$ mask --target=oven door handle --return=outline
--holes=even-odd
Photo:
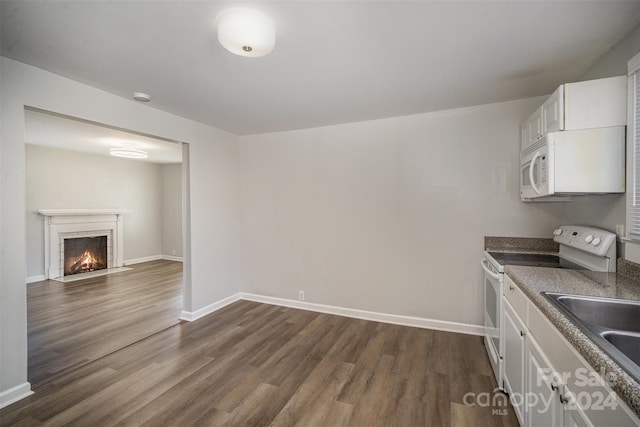
[[[482,268],[485,272],[487,274],[491,277],[497,280],[500,280],[500,275],[495,273],[488,268],[488,265],[486,259],[483,259],[481,262],[481,266]]]

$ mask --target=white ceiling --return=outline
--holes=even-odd
[[[45,146],[106,156],[110,156],[109,152],[110,148],[132,148],[148,152],[148,158],[134,160],[154,163],[165,164],[182,162],[182,147],[180,143],[144,136],[83,121],[32,110],[25,110],[25,143]]]
[[[640,1],[524,1],[304,1],[124,1],[23,1],[1,0],[1,54],[128,98],[134,90],[151,94],[151,106],[221,128],[239,135],[310,127],[441,110],[548,94],[562,83],[577,79],[639,22]],[[216,41],[215,18],[222,9],[237,4],[253,6],[269,14],[279,27],[275,51],[263,58],[243,58],[227,52]]]

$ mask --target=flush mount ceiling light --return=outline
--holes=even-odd
[[[150,102],[151,98],[150,95],[146,94],[147,93],[134,92],[133,95],[133,99],[139,102]]]
[[[111,148],[109,153],[113,156],[134,159],[143,159],[148,157],[148,153],[142,150],[129,148]]]
[[[265,14],[257,10],[248,8],[232,8],[222,11],[217,18],[217,23],[218,39],[222,46],[231,52],[238,55],[248,57],[259,57],[264,56],[271,52],[275,45],[275,35],[276,27],[274,22]]]

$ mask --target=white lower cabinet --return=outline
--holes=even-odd
[[[566,374],[556,371],[547,358],[539,344],[529,330],[525,321],[527,317],[526,308],[522,314],[515,310],[506,297],[504,303],[505,311],[504,315],[505,339],[505,372],[504,385],[521,427],[588,427],[592,425],[578,406],[569,403],[575,399],[569,390],[565,382]]]
[[[584,412],[577,408],[568,407],[563,410],[562,415],[562,427],[592,427],[593,425]],[[574,397],[569,397],[570,400]]]
[[[525,393],[525,372],[524,368],[525,360],[525,325],[505,298],[504,305],[505,309],[504,318],[505,355],[504,358],[504,387],[509,396],[517,417],[521,425],[525,425],[525,419],[524,415],[525,407],[523,397]]]
[[[564,398],[561,394],[561,383],[560,379],[549,363],[533,336],[528,335],[526,345],[526,364],[525,369],[526,373],[527,393],[526,423],[523,423],[528,426],[543,426],[554,427],[563,425],[563,407],[562,402]]]
[[[598,375],[514,283],[509,277],[505,274],[504,293],[504,335],[505,339],[504,372],[504,385],[521,427],[574,427],[613,426],[640,426],[640,420],[611,390]]]

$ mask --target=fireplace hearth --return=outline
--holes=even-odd
[[[108,268],[108,239],[106,235],[104,236],[69,238],[64,239],[64,276],[90,272]]]

